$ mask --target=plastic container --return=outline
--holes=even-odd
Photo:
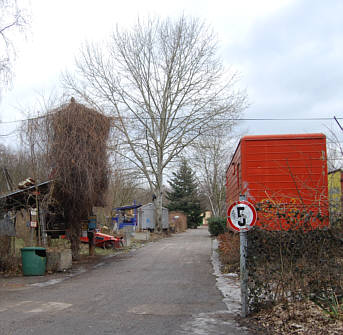
[[[24,276],[41,276],[45,274],[46,268],[46,249],[42,247],[25,247],[21,249],[22,263],[22,269]]]

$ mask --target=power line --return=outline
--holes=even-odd
[[[343,118],[331,117],[326,117],[316,118],[312,117],[314,118],[215,118],[215,120],[220,121],[324,121],[335,120],[337,123],[337,120],[343,120]],[[45,117],[46,116],[37,116],[39,117],[34,117],[25,119],[9,121],[0,122],[0,125],[13,124],[41,119]],[[151,118],[153,117],[143,117],[140,119],[147,120],[157,119],[161,120],[166,118],[157,117]],[[133,117],[122,117],[122,119],[131,120],[137,120],[137,118]],[[182,117],[177,117],[176,119],[188,118],[187,117],[189,116],[186,116]],[[201,120],[201,118],[194,118],[197,119]],[[115,119],[117,118],[112,118]]]
[[[333,120],[332,116],[331,118],[249,118],[233,119],[238,121],[240,120],[243,121],[324,121]],[[338,120],[342,120],[343,118],[335,118]]]

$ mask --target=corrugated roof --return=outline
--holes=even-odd
[[[7,194],[0,196],[0,208],[10,210],[17,210],[29,206],[33,206],[35,202],[35,197],[32,196],[33,191],[38,188],[41,193],[44,188],[48,188],[48,186],[53,180],[49,180],[23,189],[17,190]]]
[[[0,200],[6,199],[7,198],[12,197],[18,194],[32,190],[36,188],[41,188],[43,186],[48,184],[52,182],[52,180],[48,180],[50,181],[47,181],[31,186],[24,189],[20,189],[7,194],[3,195],[0,196]]]

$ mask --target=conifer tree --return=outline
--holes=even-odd
[[[168,209],[172,211],[183,211],[187,216],[187,224],[188,228],[197,228],[201,224],[202,218],[199,196],[198,195],[198,189],[194,174],[194,173],[187,163],[186,160],[182,160],[180,165],[178,171],[173,173],[173,178],[170,180],[168,182],[171,188],[171,192],[167,192],[167,199],[169,200]]]

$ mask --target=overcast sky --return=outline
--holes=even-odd
[[[19,110],[29,108],[40,94],[49,95],[52,90],[58,90],[60,71],[72,69],[74,58],[84,40],[104,40],[116,24],[131,26],[136,20],[138,15],[144,17],[148,15],[177,16],[183,13],[205,19],[219,35],[220,51],[226,65],[240,73],[239,88],[247,90],[250,106],[243,116],[246,118],[330,118],[343,117],[343,0],[222,0],[175,0],[171,1],[143,0],[120,1],[91,0],[31,0],[30,8],[32,19],[32,25],[26,41],[17,43],[18,57],[15,68],[15,76],[12,89],[4,92],[0,107],[0,117],[3,122],[19,120],[25,117]],[[339,132],[335,121],[299,121],[246,121],[240,123],[240,132],[247,134],[294,133],[305,132],[327,132],[328,128]],[[4,134],[11,124],[3,123],[0,127],[0,132]]]

